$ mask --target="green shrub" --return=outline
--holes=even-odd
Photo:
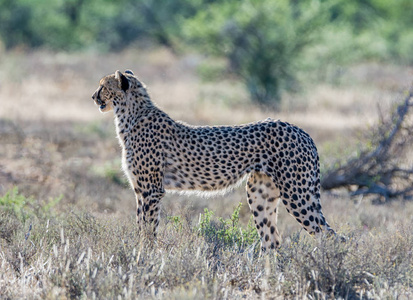
[[[240,202],[228,220],[221,217],[216,221],[213,220],[213,212],[205,208],[204,214],[201,214],[197,228],[200,235],[204,237],[207,241],[230,247],[237,246],[238,248],[242,248],[256,244],[259,242],[259,237],[251,217],[246,229],[242,228],[239,223],[239,213],[242,205]]]
[[[184,29],[188,38],[197,44],[198,48],[213,55],[224,56],[228,59],[230,70],[242,79],[253,101],[264,104],[276,104],[280,99],[282,90],[294,90],[296,86],[295,78],[297,65],[304,49],[314,42],[315,33],[326,21],[325,6],[317,1],[305,1],[298,5],[295,1],[274,1],[270,0],[241,2],[234,0],[232,1],[216,2],[199,11],[197,15],[188,21]]]

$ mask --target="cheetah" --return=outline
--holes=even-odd
[[[311,137],[300,128],[279,120],[269,119],[237,126],[193,126],[174,120],[152,102],[145,86],[129,69],[123,73],[118,71],[101,79],[99,86],[92,97],[101,112],[114,111],[116,131],[122,150],[122,167],[135,193],[137,205],[137,222],[139,227],[149,223],[155,235],[159,223],[160,209],[160,202],[166,190],[211,192],[230,189],[246,177],[247,200],[257,229],[261,237],[261,246],[263,250],[279,247],[281,239],[277,226],[278,203],[282,201],[287,210],[310,235],[320,236],[323,232],[330,235],[335,233],[325,220],[320,203],[320,182],[319,159],[316,147]]]

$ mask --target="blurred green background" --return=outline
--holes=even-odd
[[[253,0],[249,1],[227,0],[137,0],[121,0],[117,1],[101,0],[0,0],[0,36],[2,48],[6,50],[44,48],[56,51],[87,51],[112,52],[136,45],[164,45],[177,54],[195,52],[226,60],[225,66],[210,64],[204,66],[201,72],[204,78],[232,75],[242,81],[252,101],[277,106],[283,91],[298,91],[302,77],[314,70],[319,78],[326,77],[330,65],[345,65],[368,61],[387,62],[412,65],[413,61],[413,0],[302,0]]]

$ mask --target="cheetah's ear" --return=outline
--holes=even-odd
[[[115,79],[117,79],[119,83],[120,88],[124,91],[126,92],[129,87],[129,82],[127,78],[118,70],[115,73]]]

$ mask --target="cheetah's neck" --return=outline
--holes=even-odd
[[[118,103],[114,108],[115,116],[115,120],[116,130],[121,146],[128,148],[129,141],[128,137],[131,131],[136,132],[136,128],[138,128],[140,123],[141,123],[152,115],[159,113],[164,114],[162,115],[167,116],[167,114],[157,107],[151,100],[145,89],[143,88],[131,92],[127,97],[126,101]]]
[[[121,134],[129,132],[147,113],[155,107],[149,96],[144,88],[140,88],[129,93],[124,101],[120,101],[114,105],[115,120],[115,124],[117,128],[117,132]]]

